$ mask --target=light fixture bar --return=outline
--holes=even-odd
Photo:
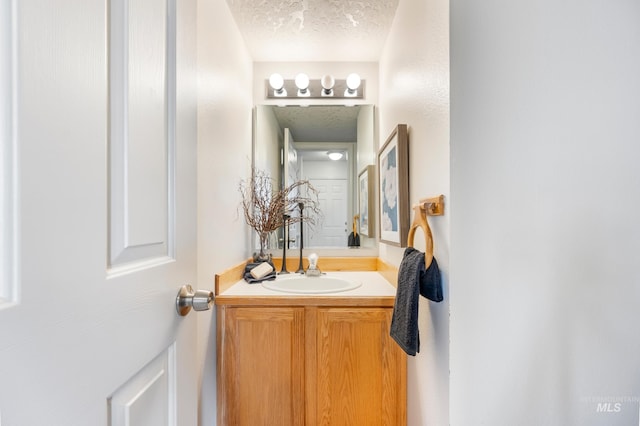
[[[328,97],[322,95],[323,89],[320,79],[310,79],[308,87],[308,96],[305,96],[305,99],[351,99],[365,99],[366,80],[362,80],[356,92],[353,96],[346,96],[344,95],[347,90],[347,86],[346,79],[335,79],[335,84],[333,88],[333,96]],[[284,79],[283,92],[287,94],[283,96],[278,96],[274,94],[274,89],[270,86],[268,78],[265,82],[265,95],[266,99],[301,99],[298,95],[298,87],[296,86],[295,79]]]

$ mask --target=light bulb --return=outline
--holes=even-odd
[[[333,96],[333,87],[335,83],[335,78],[331,75],[327,74],[322,77],[321,82],[322,88],[323,86],[322,96]]]
[[[357,90],[361,83],[361,79],[359,75],[355,73],[350,73],[352,74],[349,74],[346,80],[347,87],[353,91]]]
[[[359,75],[355,73],[352,73],[347,76],[346,82],[347,88],[344,94],[345,97],[355,97],[357,94],[357,90],[361,83],[361,80]]]
[[[309,96],[310,94],[309,89],[308,91],[309,82],[309,78],[306,74],[302,73],[298,73],[295,79],[295,82],[296,86],[299,90],[298,91],[298,96]]]
[[[269,82],[270,86],[274,89],[274,96],[282,97],[288,95],[284,87],[284,81],[283,76],[277,73],[273,73],[269,78]]]
[[[295,83],[299,90],[305,90],[308,88],[309,84],[309,78],[306,74],[302,73],[297,74],[297,75],[295,79]]]
[[[277,73],[273,73],[269,78],[269,83],[271,87],[275,90],[279,90],[283,88],[284,82],[283,76]]]

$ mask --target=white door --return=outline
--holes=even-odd
[[[196,122],[195,75],[195,0],[0,0],[0,176],[0,252],[0,424],[4,426],[197,425],[196,322],[195,314],[180,318],[175,311],[175,298],[180,286],[195,281],[195,182]]]
[[[308,235],[308,247],[346,247],[348,242],[348,235],[351,229],[348,225],[348,212],[347,179],[311,179],[310,182],[318,192],[319,206],[323,215],[322,222],[317,225],[311,230],[305,230],[305,235]]]

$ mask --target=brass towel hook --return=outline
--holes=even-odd
[[[414,239],[417,228],[422,228],[425,235],[426,244],[425,257],[425,265],[427,269],[431,265],[433,258],[434,243],[432,233],[426,217],[427,216],[444,215],[444,196],[440,195],[439,197],[423,199],[417,204],[413,205],[414,214],[414,218],[409,230],[407,242],[409,248],[414,246]]]

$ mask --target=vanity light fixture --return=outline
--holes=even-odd
[[[361,79],[359,75],[355,73],[352,73],[347,76],[346,83],[347,87],[344,93],[344,97],[355,97],[357,94],[361,83]]]
[[[343,155],[343,152],[339,151],[328,151],[327,154],[330,159],[334,161],[336,161],[342,159]]]
[[[288,99],[301,101],[301,98],[310,99],[320,99],[324,98],[341,99],[348,99],[352,101],[365,99],[365,85],[366,81],[361,79],[359,75],[355,73],[349,74],[346,79],[335,78],[332,74],[327,74],[318,79],[312,79],[305,73],[299,73],[293,78],[284,78],[280,73],[273,73],[265,83],[265,98],[277,100]]]
[[[273,90],[273,97],[287,97],[287,92],[284,86],[284,80],[281,74],[273,73],[269,78],[269,84]]]
[[[321,82],[322,89],[321,96],[324,97],[332,97],[334,94],[333,88],[335,84],[335,79],[332,75],[328,74],[322,77]]]
[[[295,84],[298,89],[297,94],[298,97],[310,97],[309,84],[309,77],[303,73],[299,73],[295,79]]]

